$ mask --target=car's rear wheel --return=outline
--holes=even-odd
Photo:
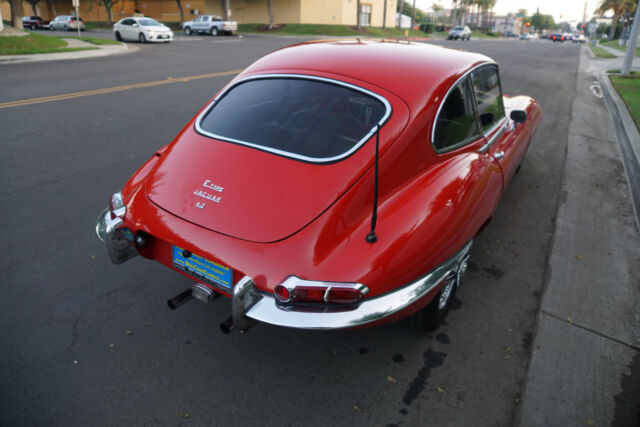
[[[55,31],[55,27],[54,26],[50,24],[49,27],[50,31]]]
[[[33,32],[36,28],[36,25],[32,24],[30,27],[30,28]]]
[[[423,309],[417,314],[419,322],[424,330],[429,331],[433,331],[444,324],[445,319],[450,309],[456,292],[461,282],[463,276],[467,269],[467,265],[469,257],[467,254],[460,262],[457,266],[455,271],[450,272],[448,276],[444,279],[444,283],[441,287],[436,297]]]
[[[184,34],[188,36],[192,34],[192,31],[190,27],[185,27],[184,30]]]
[[[144,43],[146,42],[146,38],[144,34],[142,33],[140,33],[138,37],[138,39],[140,43]]]
[[[216,36],[218,35],[218,31],[217,27],[212,27],[210,31],[210,35],[212,36]]]
[[[69,31],[69,28],[66,24],[64,27],[64,31]]]
[[[117,31],[116,30],[115,36],[116,40],[121,42],[122,41],[123,41],[121,34]]]

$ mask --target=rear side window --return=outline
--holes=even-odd
[[[484,132],[488,131],[498,123],[501,119],[505,117],[505,113],[499,77],[498,70],[495,66],[486,66],[476,70],[471,73],[472,80],[478,107],[478,111],[482,128]]]
[[[224,94],[196,124],[196,128],[199,132],[211,137],[250,146],[285,156],[313,162],[326,162],[339,160],[353,153],[376,132],[376,124],[382,124],[391,113],[389,102],[380,96],[360,88],[324,79],[280,76],[249,80],[239,83]]]
[[[436,150],[440,152],[456,148],[479,137],[480,135],[475,113],[473,93],[469,83],[469,79],[466,77],[455,85],[449,93],[443,103],[436,122],[433,144]]]

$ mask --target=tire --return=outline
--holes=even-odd
[[[433,331],[443,325],[446,317],[450,309],[456,292],[461,282],[463,276],[467,269],[467,265],[469,257],[467,254],[460,262],[454,271],[450,272],[440,290],[434,299],[423,309],[418,314],[418,319],[422,328],[427,331]]]
[[[118,31],[116,31],[115,36],[116,40],[120,42],[124,41],[123,40],[122,36],[121,35]]]
[[[69,31],[69,28],[66,24],[64,27],[64,31]]]
[[[211,36],[217,36],[218,34],[218,28],[216,27],[212,27],[209,32]]]
[[[191,28],[189,27],[185,27],[184,30],[184,34],[188,36],[192,34]]]
[[[37,29],[36,25],[32,24],[30,27],[31,31],[35,31],[36,27]]]
[[[138,37],[139,44],[140,43],[144,43],[146,42],[146,38],[144,34],[142,33],[140,33]]]
[[[55,31],[55,27],[52,25],[49,26],[50,31]]]

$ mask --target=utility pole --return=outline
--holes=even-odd
[[[637,6],[635,15],[631,32],[630,38],[627,43],[626,52],[624,59],[623,66],[621,72],[623,74],[629,74],[635,53],[637,41],[639,33],[640,27],[639,23],[640,19],[640,5]]]
[[[412,17],[411,24],[411,29],[412,31],[415,27],[415,6],[416,0],[414,0],[413,3]]]
[[[586,24],[587,5],[587,1],[585,1],[583,16],[582,24]],[[581,30],[583,29],[581,28],[580,28]]]

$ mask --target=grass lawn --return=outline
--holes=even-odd
[[[489,39],[498,38],[499,36],[500,35],[493,33],[489,34],[479,31],[476,30],[472,31],[471,37],[473,37],[483,39]]]
[[[618,40],[611,40],[613,41],[601,42],[600,44],[608,47],[613,48],[622,52],[626,52],[626,46],[621,46],[618,44]],[[636,56],[640,56],[640,47],[636,47]]]
[[[613,58],[617,57],[613,54],[609,52],[604,49],[597,46],[593,46],[592,44],[588,43],[588,46],[597,57],[602,58]]]
[[[627,106],[628,109],[635,122],[636,126],[640,131],[640,73],[631,76],[611,75],[609,76],[612,83]]]
[[[92,47],[84,48],[67,48],[67,42],[58,37],[48,36],[32,33],[26,36],[6,36],[0,37],[0,55],[15,55],[30,54],[47,53],[64,52],[97,49]]]
[[[118,45],[121,43],[115,40],[102,38],[90,37],[82,36],[80,37],[74,36],[72,37],[64,37],[66,38],[70,38],[79,40],[90,43],[96,45]]]
[[[621,69],[613,69],[611,70],[607,70],[607,73],[615,74],[619,74],[621,73]],[[633,71],[632,69],[631,74],[634,76],[640,76],[640,71]]]
[[[256,33],[282,35],[302,35],[337,36],[389,37],[404,37],[406,30],[399,30],[395,28],[388,28],[385,30],[379,27],[363,27],[359,32],[355,27],[342,25],[323,25],[301,24],[284,24],[280,25],[274,30],[265,30],[265,24],[239,24],[238,32],[245,33]],[[427,37],[427,34],[420,31],[413,30],[409,30],[409,36],[414,37]]]
[[[108,29],[112,29],[114,25],[110,25],[106,22],[92,21],[85,21],[85,30],[92,30],[98,28]],[[117,18],[116,20],[115,18],[114,23],[117,22]]]

